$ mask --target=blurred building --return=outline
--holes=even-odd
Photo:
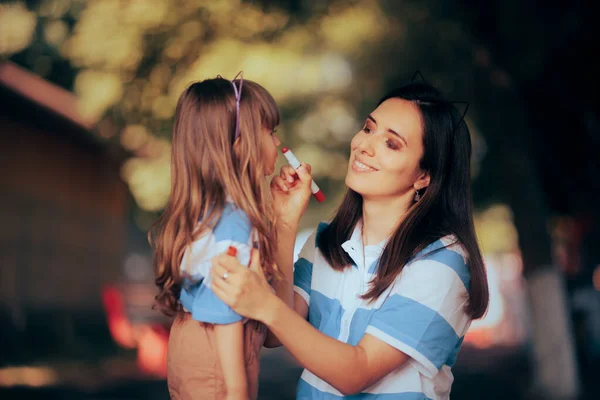
[[[75,95],[50,83],[9,62],[0,63],[0,205],[0,247],[0,319],[1,355],[11,348],[16,353],[15,343],[22,339],[22,334],[44,337],[50,331],[58,338],[74,334],[68,330],[76,329],[73,318],[92,321],[91,315],[102,315],[101,287],[107,283],[116,281],[121,273],[126,241],[126,214],[130,198],[126,184],[120,178],[119,167],[124,155],[102,142],[91,132],[96,129],[79,115]],[[44,327],[38,332],[31,332],[39,327]]]

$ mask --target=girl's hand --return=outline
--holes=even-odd
[[[278,300],[266,279],[260,264],[259,250],[251,249],[251,260],[249,268],[239,263],[236,258],[224,253],[213,258],[211,273],[212,280],[211,289],[220,299],[237,313],[248,318],[261,321],[268,313],[273,300]]]
[[[303,163],[297,170],[288,165],[281,167],[280,175],[273,178],[270,187],[274,202],[274,208],[280,222],[293,229],[296,228],[302,215],[306,209],[311,195],[311,168],[309,164]]]

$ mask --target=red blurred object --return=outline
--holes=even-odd
[[[476,330],[470,330],[466,333],[464,341],[471,344],[477,348],[482,349],[489,348],[496,344],[496,339],[495,341],[493,329],[489,328],[481,328]]]
[[[166,377],[166,365],[167,351],[169,335],[169,331],[161,325],[148,326],[143,331],[138,341],[138,347],[137,362],[139,369],[148,374],[160,377]]]
[[[137,367],[146,374],[162,378],[166,378],[166,362],[169,333],[169,328],[162,323],[154,322],[150,319],[132,322],[127,313],[126,300],[123,290],[116,285],[105,285],[102,290],[102,300],[106,313],[109,330],[116,343],[125,348],[137,348]],[[146,306],[150,308],[150,303]]]
[[[123,347],[130,348],[136,348],[136,341],[134,337],[134,331],[133,327],[125,313],[123,298],[118,288],[112,285],[103,286],[102,293],[102,301],[106,311],[109,330],[114,340]]]

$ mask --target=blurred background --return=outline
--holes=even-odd
[[[473,183],[477,231],[488,268],[491,300],[488,316],[472,325],[454,369],[453,399],[591,399],[600,397],[600,125],[597,70],[598,28],[590,2],[434,0],[263,0],[30,0],[0,2],[0,329],[0,399],[168,399],[164,373],[169,320],[150,309],[155,291],[146,233],[165,205],[169,194],[170,137],[176,100],[188,82],[222,75],[230,80],[238,71],[269,89],[280,105],[284,119],[278,130],[282,142],[313,167],[314,177],[329,198],[323,205],[311,201],[298,238],[297,251],[318,222],[330,218],[343,194],[350,140],[385,91],[409,81],[417,70],[452,99],[470,103],[466,117],[473,139]],[[263,351],[260,399],[293,399],[301,368],[284,349]]]

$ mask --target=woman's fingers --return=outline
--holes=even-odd
[[[265,278],[263,268],[262,270],[260,252],[256,249],[252,249],[251,252],[250,269],[255,271],[260,274],[263,278]]]
[[[220,284],[223,289],[224,284],[229,284],[242,278],[243,273],[246,272],[247,268],[239,263],[235,257],[229,256],[224,253],[214,257],[211,261],[212,265],[210,272],[214,285],[215,283]]]
[[[224,278],[223,273],[224,269],[214,268],[210,272],[212,279],[210,286],[211,290],[227,304],[231,307],[234,307],[237,303],[245,283],[243,274],[238,273],[229,275]]]
[[[312,168],[310,164],[303,162],[301,164],[310,175]]]
[[[212,260],[213,266],[217,264],[222,266],[229,272],[237,272],[246,269],[246,266],[241,265],[238,261],[236,257],[230,256],[223,252],[222,254],[215,256]]]
[[[213,292],[213,293],[227,304],[231,306],[231,298],[227,289],[227,284],[220,279],[214,279],[211,283],[210,288]]]
[[[312,180],[311,171],[311,167],[309,164],[305,163],[301,163],[301,165],[296,172],[297,172],[298,178],[298,179],[304,183],[310,184],[311,180]]]
[[[213,266],[210,272],[214,279],[216,277],[222,277],[226,275],[224,274],[230,274],[228,270],[221,264],[217,262],[213,262]]]
[[[299,178],[298,173],[290,166],[288,165],[281,168],[280,175],[273,177],[271,182],[271,186],[279,188],[282,192],[287,192],[291,189],[297,186]]]
[[[273,185],[283,191],[286,192],[289,190],[289,187],[285,180],[279,176],[275,176],[272,180],[271,186],[272,185],[273,187]]]
[[[306,163],[302,163],[300,168],[296,170],[289,165],[284,165],[280,171],[280,175],[273,178],[271,182],[271,188],[277,188],[284,192],[287,192],[300,186],[306,182],[310,182],[310,178],[311,166]]]
[[[285,165],[281,168],[280,177],[285,181],[291,183],[293,183],[296,178],[297,174],[294,168],[293,168],[289,165]]]

